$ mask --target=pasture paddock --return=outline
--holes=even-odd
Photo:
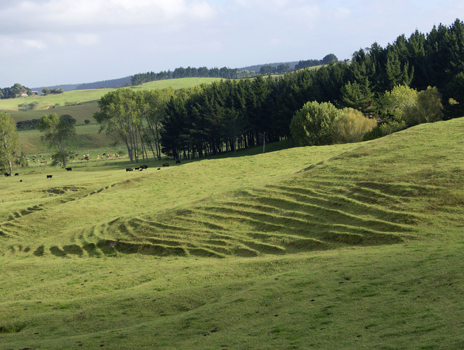
[[[162,162],[149,163],[145,172],[125,173],[126,164],[74,168],[72,172],[41,168],[25,169],[21,186],[11,178],[1,178],[0,249],[0,280],[9,282],[0,285],[0,343],[7,348],[57,349],[106,347],[113,349],[149,348],[168,349],[277,349],[463,348],[462,315],[463,272],[464,156],[462,151],[463,119],[449,121],[425,124],[366,143],[291,149],[250,156],[192,161],[177,167],[161,168]],[[53,175],[53,182],[45,179],[45,172]]]

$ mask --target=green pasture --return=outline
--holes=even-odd
[[[464,186],[464,118],[422,125],[366,143],[284,149],[261,153],[260,147],[236,157],[198,160],[162,167],[167,160],[147,162],[147,170],[126,172],[127,159],[74,164],[71,172],[58,167],[36,166],[19,170],[19,176],[0,178],[0,304],[0,349],[97,349],[321,349],[464,349],[464,279]]]
[[[57,107],[60,110],[60,114],[70,114],[72,113],[61,112],[61,107],[66,107],[66,103],[78,106],[87,102],[97,101],[104,95],[109,92],[115,90],[110,88],[99,88],[101,89],[77,90],[69,91],[62,94],[52,94],[44,96],[37,95],[24,98],[6,99],[0,100],[0,111],[4,111],[10,113],[10,111],[18,111],[18,120],[31,119],[34,118],[24,117],[25,114],[37,112],[39,111],[28,111],[19,113],[18,108],[18,104],[38,102],[37,110],[54,112]],[[129,88],[137,90],[141,89],[145,90],[158,89],[169,87],[176,89],[192,87],[202,84],[209,84],[215,81],[221,80],[221,78],[184,78],[182,79],[175,79],[156,81],[143,84],[139,86],[134,86]]]
[[[94,121],[94,124],[76,126],[76,136],[72,141],[68,149],[74,153],[85,154],[91,154],[93,160],[96,158],[97,154],[102,155],[105,153],[118,153],[119,150],[124,150],[126,149],[124,145],[114,146],[108,146],[116,141],[104,133],[99,133],[99,127]],[[41,141],[42,134],[37,130],[18,131],[19,139],[25,153],[31,156],[35,154],[50,155],[51,151],[46,144]]]
[[[89,120],[95,124],[95,120],[93,118],[93,114],[99,110],[97,101],[93,101],[89,102],[86,102],[71,106],[62,106],[47,110],[16,111],[9,111],[7,112],[16,122],[35,119],[39,119],[43,116],[53,113],[57,113],[59,115],[63,115],[67,114],[71,116],[76,119],[76,126],[83,125],[85,124],[85,120]]]
[[[89,120],[94,124],[93,114],[99,110],[97,101],[105,94],[115,89],[101,88],[103,89],[81,90],[76,90],[57,95],[35,96],[24,98],[8,99],[0,100],[0,111],[6,111],[16,122],[35,119],[40,119],[44,114],[56,113],[60,115],[68,114],[75,118],[77,126],[85,124],[85,120]],[[219,78],[186,78],[182,79],[174,79],[158,81],[143,84],[139,86],[130,87],[133,89],[159,89],[169,87],[177,89],[192,87],[202,84],[209,84],[215,81],[222,80]],[[37,109],[33,110],[23,111],[18,111],[18,104],[35,102],[39,102]],[[34,147],[31,145],[26,148],[32,152],[43,152],[42,146]]]

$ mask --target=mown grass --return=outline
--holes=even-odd
[[[107,347],[113,349],[149,348],[170,349],[309,349],[458,349],[464,347],[463,324],[463,210],[464,206],[462,141],[464,119],[418,126],[381,139],[359,144],[287,149],[264,154],[196,161],[162,169],[159,162],[149,162],[147,171],[125,172],[126,164],[114,162],[104,166],[81,166],[68,173],[58,168],[33,168],[22,171],[19,177],[2,178],[0,189],[0,279],[7,282],[0,285],[0,343],[5,348],[59,349]]]

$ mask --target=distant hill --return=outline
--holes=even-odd
[[[131,76],[127,76],[129,77],[125,77],[121,78],[95,82],[91,83],[86,83],[78,85],[75,89],[78,90],[90,89],[107,88],[112,88],[120,86],[131,82]]]
[[[294,61],[292,62],[286,62],[272,63],[262,64],[244,67],[242,68],[238,68],[236,69],[240,71],[245,70],[259,72],[262,66],[270,66],[277,67],[282,64],[284,64],[282,65],[288,64],[291,69],[293,70],[295,66],[299,63],[298,61]]]
[[[126,77],[114,79],[89,83],[73,84],[67,84],[51,86],[34,87],[30,90],[41,92],[43,88],[61,88],[65,91],[80,90],[88,89],[107,88],[114,88],[131,82],[131,76]]]
[[[65,91],[80,90],[104,88],[113,88],[123,86],[123,85],[130,86],[133,76],[94,82],[90,83],[74,84],[67,84],[51,86],[34,87],[31,90],[42,92],[40,91],[44,88],[61,88]],[[299,66],[310,66],[315,64],[308,64],[309,61],[312,63],[317,62],[321,62],[325,59],[321,60],[298,61],[270,63],[248,66],[235,69],[238,71],[244,71],[244,70],[257,72],[259,74],[262,66],[271,66],[276,68],[280,65],[284,65],[288,64],[289,68],[292,70]],[[174,78],[180,78],[183,76],[176,76],[174,73],[181,68],[177,68],[172,74]],[[148,79],[140,82],[138,84],[145,82],[156,80],[157,79]],[[215,76],[220,77],[220,70],[216,68],[218,72]],[[183,77],[191,77],[188,74]],[[142,75],[144,74],[136,74],[134,76]],[[167,74],[171,75],[170,70]],[[198,76],[198,73],[193,76]]]
[[[65,91],[71,91],[76,89],[80,84],[62,84],[64,85],[46,86],[30,88],[32,89],[30,90],[37,91],[40,93],[41,93],[42,89],[45,88],[51,89],[52,88],[62,88],[64,92]]]

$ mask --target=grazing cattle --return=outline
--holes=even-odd
[[[139,170],[139,167],[136,167],[135,170]]]
[[[14,176],[19,176],[19,173],[15,173]]]
[[[23,182],[22,178],[20,181],[21,182]]]
[[[181,161],[180,160],[176,160],[176,164],[181,164]]]
[[[66,168],[66,171],[72,171],[72,168]]]
[[[126,172],[130,171],[134,171],[133,170],[132,168],[126,168]]]
[[[11,176],[12,175],[8,173],[4,173],[4,176],[7,177]]]
[[[160,168],[156,169],[159,170],[160,170]]]
[[[149,167],[146,165],[142,165],[141,164],[140,169],[146,169]]]
[[[47,179],[49,179],[50,178],[51,180],[52,176],[53,175],[47,175]]]
[[[169,163],[165,163],[164,162],[163,167],[169,167]]]

